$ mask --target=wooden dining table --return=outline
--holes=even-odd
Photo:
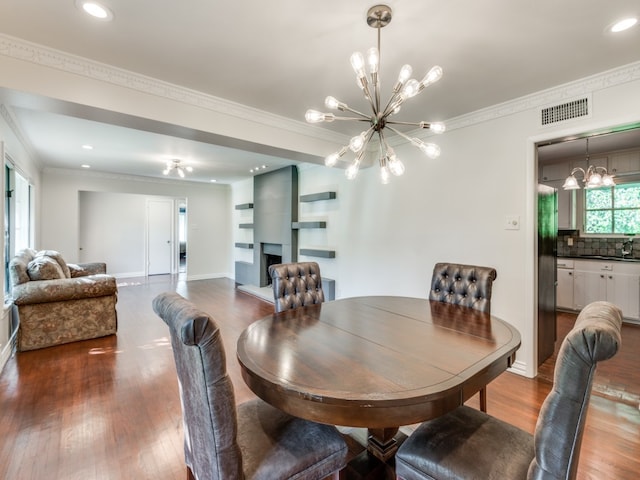
[[[381,460],[386,461],[398,450],[395,438],[400,426],[414,424],[440,416],[459,406],[511,366],[521,342],[519,331],[499,318],[470,308],[417,298],[393,296],[368,296],[342,299],[275,313],[253,323],[243,331],[237,342],[237,356],[245,382],[256,395],[272,405],[294,416],[328,424],[368,428],[367,450]]]

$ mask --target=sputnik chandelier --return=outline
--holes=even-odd
[[[442,75],[442,70],[438,65],[431,68],[421,81],[410,79],[413,69],[409,64],[402,67],[388,102],[383,106],[380,101],[379,67],[380,63],[380,29],[389,24],[392,17],[391,8],[386,5],[376,5],[369,9],[367,15],[367,25],[377,29],[377,48],[373,47],[368,50],[365,57],[359,52],[352,53],[351,63],[357,76],[357,83],[370,105],[372,113],[367,115],[352,108],[331,96],[326,97],[325,106],[330,109],[336,109],[342,112],[347,111],[357,115],[356,117],[343,117],[311,109],[306,112],[305,118],[308,123],[331,122],[338,120],[345,120],[365,122],[369,123],[369,128],[351,139],[348,145],[325,158],[325,165],[332,167],[349,149],[356,154],[355,159],[345,172],[348,179],[354,179],[363,163],[367,151],[373,151],[379,158],[381,180],[383,184],[389,183],[390,173],[397,176],[402,175],[405,169],[404,164],[400,161],[387,141],[385,134],[386,130],[393,132],[417,147],[430,158],[437,158],[440,154],[440,148],[435,144],[425,142],[418,138],[406,135],[391,125],[413,126],[428,129],[435,133],[442,133],[446,130],[443,123],[393,121],[391,117],[398,113],[403,103],[440,79]],[[368,75],[364,66],[368,65]],[[378,140],[374,145],[374,137]]]
[[[165,175],[169,175],[172,171],[176,171],[181,178],[185,178],[185,170],[190,173],[194,170],[191,166],[183,166],[181,160],[177,159],[174,159],[167,162],[166,167],[162,173]]]

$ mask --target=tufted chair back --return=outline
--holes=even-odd
[[[448,263],[437,263],[434,267],[429,298],[436,301],[455,304],[473,308],[480,311],[490,313],[491,302],[492,284],[497,275],[495,268],[479,266]]]
[[[597,301],[587,305],[580,313],[573,328],[565,338],[557,355],[553,387],[541,407],[534,434],[535,456],[529,467],[527,479],[572,479],[576,478],[580,450],[592,388],[593,379],[598,362],[609,359],[616,354],[621,344],[622,311],[616,306],[604,301]]]
[[[173,292],[160,295],[153,300],[153,309],[169,326],[173,351],[178,375],[183,415],[185,460],[195,478],[216,480],[242,478],[242,456],[237,440],[237,419],[233,386],[227,373],[225,353],[220,330],[212,319],[178,294]]]
[[[316,262],[299,262],[297,263],[278,264],[269,266],[269,271],[272,281],[276,312],[292,309],[307,305],[320,303],[324,302],[324,294],[322,288],[322,283],[319,266]]]

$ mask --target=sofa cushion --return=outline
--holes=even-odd
[[[30,261],[27,267],[27,272],[29,277],[32,281],[43,280],[52,280],[65,278],[65,274],[57,261],[50,257],[46,256],[37,256],[31,261]]]
[[[69,268],[66,263],[62,256],[58,251],[52,250],[41,250],[36,253],[35,257],[49,257],[57,262],[60,267],[62,271],[64,276],[63,278],[70,278],[71,276]]]

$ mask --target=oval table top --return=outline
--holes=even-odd
[[[276,313],[253,323],[238,337],[237,352],[244,380],[255,394],[272,405],[295,416],[325,423],[357,427],[382,428],[413,424],[444,414],[460,405],[510,366],[515,352],[520,347],[520,335],[514,327],[494,316],[468,308],[417,298],[389,296],[368,296],[342,299]]]

